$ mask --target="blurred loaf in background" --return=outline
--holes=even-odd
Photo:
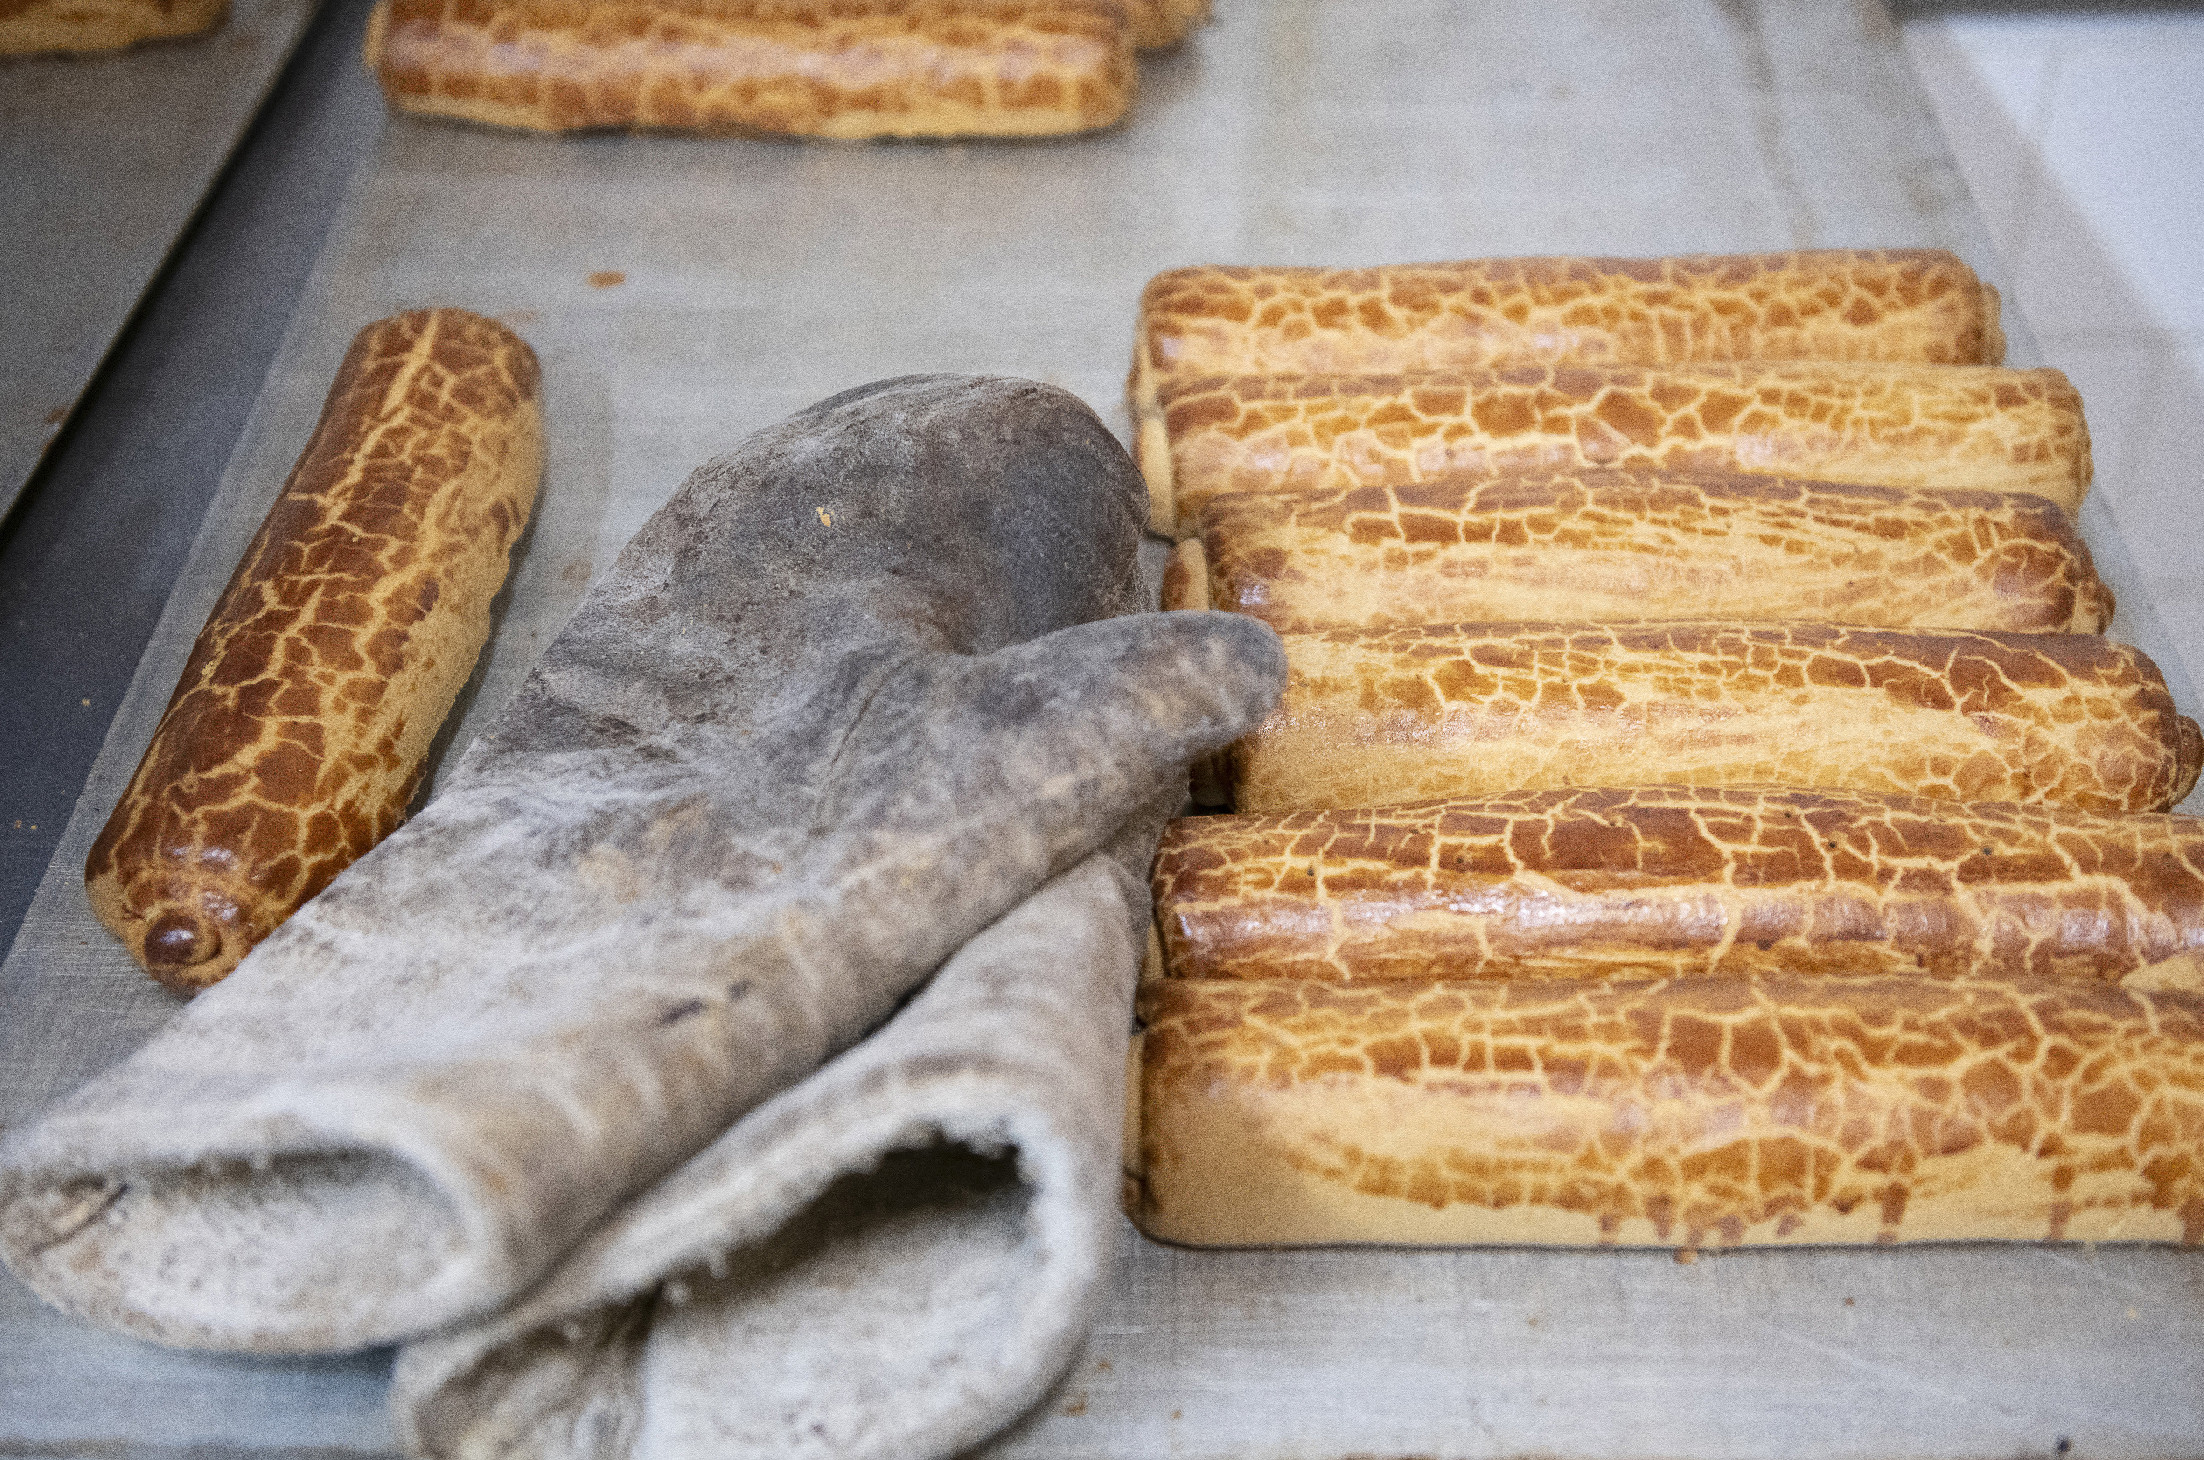
[[[1120,122],[1132,105],[1139,81],[1135,50],[1174,44],[1207,14],[1206,0],[582,0],[381,0],[371,17],[363,53],[391,105],[401,110],[541,133],[617,128],[721,133],[737,132],[839,139],[1051,136],[1093,131]]]

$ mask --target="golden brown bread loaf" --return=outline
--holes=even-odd
[[[623,128],[753,132],[833,138],[1053,135],[1105,128],[1126,114],[1137,84],[1132,21],[1113,0],[495,0],[382,0],[371,17],[365,56],[391,104],[402,109],[536,131]],[[1155,3],[1134,7],[1152,32],[1184,13],[1184,6]]]
[[[1172,822],[1155,861],[1154,888],[1166,972],[1174,978],[1311,978],[1340,982],[1829,974],[2072,977],[2204,993],[2204,820],[2168,815],[2107,816],[2064,808],[1945,802],[1903,795],[1657,786],[1553,791],[1271,816],[1201,816]]]
[[[1281,632],[1439,622],[1578,619],[1618,622],[1686,617],[1830,622],[1882,627],[2095,633],[2109,623],[2114,605],[2068,515],[2042,498],[2017,494],[1937,493],[1759,477],[1587,472],[1564,475],[1360,487],[1320,494],[1232,493],[1212,497],[1204,508],[1202,533],[1211,605],[1259,617]]]
[[[1385,373],[1559,363],[1652,365],[1718,361],[1819,359],[1995,365],[2004,358],[1998,296],[1960,258],[1941,250],[1818,250],[1787,253],[1656,258],[1504,258],[1352,269],[1196,266],[1158,273],[1143,290],[1128,396],[1136,422],[1153,414],[1160,394],[1187,380],[1230,375]]]
[[[1161,427],[1138,438],[1156,525],[1190,536],[1208,499],[1223,491],[1266,490],[1311,494],[1357,487],[1608,468],[1784,476],[1861,485],[2031,493],[2076,512],[2091,478],[2088,438],[2079,397],[2061,372],[1978,367],[1810,362],[1785,364],[1536,368],[1381,376],[1234,377],[1193,383],[1164,397]]]
[[[530,347],[499,324],[458,309],[407,312],[366,327],[348,350],[312,437],[202,630],[143,760],[92,849],[84,872],[92,909],[162,984],[191,993],[223,978],[258,940],[400,824],[433,740],[481,652],[512,547],[531,513],[543,461],[538,364]]]
[[[1140,1160],[1129,1181],[1130,1212],[1150,1237],[1195,1245],[1342,1243],[1716,1245],[1986,1240],[2204,1241],[2204,999],[2067,980],[1945,981],[1897,978],[1727,978],[1639,983],[1413,983],[1344,987],[1313,981],[1159,981],[1142,991]]]
[[[228,0],[0,0],[0,55],[106,50],[128,46],[142,41],[195,35],[218,26],[228,13]]]
[[[1802,623],[1769,625],[1701,621],[1633,625],[1549,624],[1448,625],[1284,635],[1290,675],[1280,706],[1232,750],[1236,809],[1256,814],[1577,786],[1756,785],[1910,793],[1951,800],[2050,803],[2109,813],[2165,810],[2189,792],[2204,761],[2204,735],[2176,710],[2157,668],[2138,650],[2094,636],[1903,632]]]

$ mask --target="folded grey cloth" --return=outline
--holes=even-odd
[[[1145,888],[1101,854],[1057,878],[963,948],[888,1026],[757,1111],[598,1230],[521,1303],[482,1325],[405,1348],[391,1393],[394,1424],[411,1455],[578,1460],[739,1460],[743,1457],[928,1458],[962,1453],[1027,1410],[1069,1363],[1088,1328],[1116,1231],[1128,1004],[1148,905]]]
[[[1089,854],[1176,783],[1188,758],[1235,739],[1263,715],[1284,677],[1276,638],[1246,618],[1191,613],[1129,616],[1144,489],[1120,446],[1074,397],[1027,382],[923,376],[861,388],[800,413],[698,471],[637,535],[436,798],[140,1050],[0,1145],[0,1257],[54,1305],[161,1342],[268,1352],[339,1350],[408,1338],[503,1306],[620,1204],[861,1035],[972,936]]]

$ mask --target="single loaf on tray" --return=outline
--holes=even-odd
[[[1194,382],[1164,398],[1162,419],[1139,436],[1141,466],[1151,488],[1153,521],[1183,537],[1196,531],[1205,502],[1222,491],[1273,490],[1312,494],[1359,486],[1607,468],[1788,476],[1849,484],[2030,493],[2077,512],[2091,478],[2089,444],[2079,396],[2061,372],[1983,367],[1808,362],[1783,364],[1533,368],[1378,376],[1231,377]]]
[[[364,56],[392,105],[405,110],[548,133],[613,127],[843,138],[1055,135],[1105,128],[1126,114],[1137,86],[1134,16],[1155,35],[1187,13],[1183,0],[1148,0],[1129,11],[1112,0],[494,0],[381,0],[370,21]]]
[[[1943,250],[1815,250],[1784,253],[1639,259],[1564,257],[1503,258],[1356,268],[1194,266],[1158,273],[1143,290],[1128,396],[1136,422],[1153,414],[1160,394],[1186,380],[1225,375],[1376,373],[1554,363],[1626,364],[1819,359],[1998,365],[2005,355],[1997,294],[1960,259]]]
[[[1229,493],[1209,499],[1201,528],[1210,605],[1259,617],[1281,632],[1439,622],[1582,619],[1612,622],[1687,617],[1820,621],[1880,627],[2095,633],[2108,624],[2114,606],[2069,515],[2041,497],[1838,485],[1766,477],[1584,472],[1569,475],[1369,486],[1317,494]]]
[[[2175,706],[2155,665],[2136,649],[2095,636],[1886,631],[1822,625],[1689,622],[1638,624],[1479,624],[1284,635],[1290,676],[1279,708],[1231,751],[1235,808],[1256,814],[1578,786],[1754,785],[1912,793],[1948,800],[2048,803],[2110,813],[2165,810],[2189,792],[2204,761],[2204,735]]]
[[[1413,983],[1344,987],[1306,980],[1152,982],[1143,989],[1138,1150],[1128,1184],[1130,1214],[1150,1237],[1195,1245],[1354,1243],[1720,1246],[1961,1240],[2204,1241],[2204,999],[2176,992],[2139,993],[2089,981],[1774,977],[1630,983]]]
[[[110,50],[144,41],[196,35],[216,27],[228,13],[228,0],[0,0],[0,55]]]
[[[1200,816],[1171,823],[1154,864],[1156,913],[1168,977],[1200,979],[1315,978],[1344,984],[1429,979],[1527,980],[1818,974],[2071,977],[2204,993],[2204,820],[1856,793],[1654,786],[1553,791],[1269,816]]]
[[[528,346],[500,324],[459,309],[402,313],[364,328],[345,357],[312,437],[205,624],[141,763],[90,852],[84,874],[92,909],[157,980],[185,993],[222,979],[254,944],[401,823],[433,740],[479,657],[513,546],[531,514],[543,462],[538,363]]]

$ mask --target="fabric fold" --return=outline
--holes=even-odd
[[[755,1456],[950,1456],[977,1444],[1035,1403],[1069,1363],[1088,1329],[1115,1232],[1128,1008],[1148,898],[1119,862],[1099,854],[1054,880],[969,942],[884,1029],[757,1110],[598,1230],[522,1302],[484,1324],[408,1346],[399,1357],[392,1397],[393,1423],[411,1455],[528,1457],[544,1460],[671,1460]]]
[[[698,471],[639,532],[434,799],[140,1050],[0,1145],[0,1257],[49,1303],[158,1342],[262,1352],[336,1351],[409,1338],[506,1304],[612,1210],[879,1022],[954,951],[1177,785],[1186,761],[1251,729],[1277,694],[1283,657],[1267,628],[1222,614],[1132,615],[1142,485],[1119,445],[1075,397],[1027,381],[915,376],[851,391],[801,413]]]

